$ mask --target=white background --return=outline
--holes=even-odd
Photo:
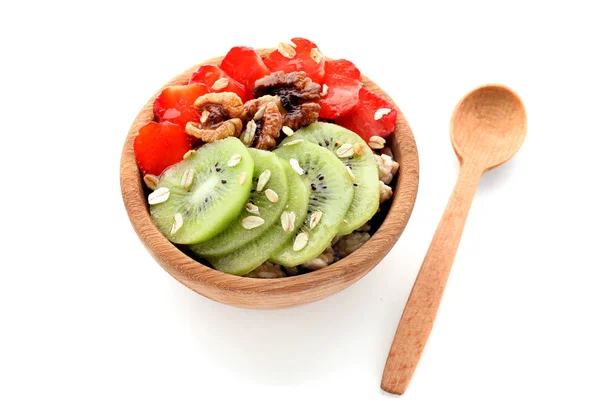
[[[599,219],[600,66],[598,62],[600,27],[592,2],[384,2],[269,1],[194,2],[51,2],[3,1],[0,7],[1,228],[0,281],[0,418],[123,419],[259,418],[264,419],[349,418],[458,419],[598,419],[600,383]],[[327,55],[349,59],[393,96],[412,126],[420,151],[421,179],[415,211],[401,239],[380,265],[356,285],[324,301],[294,309],[271,312],[243,310],[212,302],[186,289],[163,271],[143,248],[130,225],[120,197],[119,154],[130,124],[149,96],[175,74],[204,59],[223,54],[233,45],[272,46],[295,35],[313,39]],[[519,93],[527,107],[530,129],[521,152],[506,165],[483,176],[431,338],[406,395],[391,397],[378,387],[393,334],[421,262],[456,178],[458,165],[449,141],[448,122],[455,103],[470,89],[489,82],[506,84]]]

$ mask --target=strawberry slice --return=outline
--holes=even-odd
[[[194,107],[194,103],[197,98],[209,92],[209,88],[202,84],[189,84],[191,85],[169,87],[164,89],[157,98],[154,103],[154,114],[156,119],[160,122],[165,121],[169,121],[182,127],[189,121],[199,122],[199,115]]]
[[[232,92],[238,95],[244,103],[248,99],[244,85],[232,78],[216,65],[202,65],[194,72],[189,81],[190,84],[201,83],[209,87],[211,92]]]
[[[271,53],[264,61],[267,67],[273,72],[282,70],[287,73],[298,71],[304,71],[311,80],[317,83],[321,83],[325,74],[325,59],[321,54],[316,44],[309,40],[302,38],[293,38],[292,41],[291,49],[279,48]]]
[[[339,60],[327,60],[325,63],[325,75],[323,79],[322,97],[316,102],[321,106],[320,117],[324,119],[336,119],[346,114],[357,106],[359,99],[359,92],[361,88],[361,74],[354,64],[347,60],[341,59]]]
[[[233,47],[224,58],[220,66],[221,69],[235,80],[241,83],[245,86],[247,92],[253,92],[255,81],[271,73],[257,52],[253,48],[245,47]]]
[[[182,160],[185,153],[189,151],[192,147],[190,138],[185,132],[183,128],[170,122],[151,122],[139,130],[139,134],[135,139],[133,144],[135,156],[139,167],[144,174],[160,175],[166,168]]]
[[[360,89],[358,98],[359,100],[358,104],[352,111],[336,120],[336,123],[349,129],[360,135],[367,143],[372,136],[386,137],[394,131],[396,120],[397,112],[393,104],[386,100],[386,99],[363,87]]]

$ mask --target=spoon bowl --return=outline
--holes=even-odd
[[[517,94],[507,87],[495,84],[481,86],[467,94],[456,106],[450,124],[450,134],[453,147],[461,163],[467,160],[477,161],[483,170],[489,170],[506,162],[518,151],[524,140],[527,127],[527,120],[524,106]]]

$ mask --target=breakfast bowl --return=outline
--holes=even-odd
[[[377,228],[366,242],[353,252],[336,262],[321,269],[287,277],[271,278],[242,277],[219,271],[195,259],[183,248],[172,243],[155,224],[150,214],[147,193],[134,151],[134,141],[142,127],[154,120],[154,101],[166,87],[186,85],[198,67],[198,64],[172,79],[145,104],[135,119],[128,133],[122,152],[120,168],[120,181],[122,196],[128,216],[137,235],[148,251],[164,270],[188,288],[212,300],[237,307],[259,309],[275,309],[297,306],[323,299],[344,289],[361,279],[379,263],[393,247],[402,233],[410,217],[416,198],[419,175],[419,165],[416,144],[408,123],[390,96],[366,76],[361,75],[362,86],[386,99],[398,113],[392,134],[386,137],[387,145],[400,167],[392,182],[393,196],[381,209]],[[200,64],[220,65],[224,57],[216,57]],[[261,57],[267,57],[274,49],[257,49]]]

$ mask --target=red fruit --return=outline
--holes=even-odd
[[[220,68],[234,79],[244,85],[250,95],[253,91],[255,81],[271,73],[259,55],[254,49],[247,47],[233,47],[224,58],[220,66]]]
[[[199,122],[199,115],[193,105],[197,98],[209,92],[209,88],[202,84],[191,84],[183,86],[176,86],[165,88],[154,102],[154,113],[155,117],[159,122],[168,121],[184,127],[188,121]]]
[[[324,119],[335,119],[350,112],[358,104],[359,98],[359,92],[361,88],[361,75],[359,70],[348,60],[340,59],[342,60],[329,60],[325,62],[325,76],[322,81],[323,85],[323,90],[327,92],[322,98],[317,101],[321,106],[320,117]]]
[[[209,87],[211,92],[232,92],[238,95],[244,103],[248,99],[244,85],[236,81],[216,65],[201,65],[191,77],[189,81],[190,84],[201,83]],[[216,84],[215,83],[221,79],[225,79]]]
[[[325,60],[320,53],[316,44],[304,38],[294,38],[291,40],[296,46],[294,48],[296,53],[294,57],[288,58],[283,55],[277,50],[273,51],[264,61],[267,67],[273,72],[281,70],[287,73],[298,71],[305,71],[307,75],[313,81],[320,84],[325,74]]]
[[[336,123],[349,129],[360,135],[367,143],[372,136],[386,137],[394,131],[396,120],[397,112],[393,104],[382,97],[372,92],[365,88],[361,88],[359,92],[359,100],[358,104],[352,111],[336,120]]]
[[[139,130],[139,134],[134,141],[134,153],[139,167],[144,174],[160,175],[166,168],[182,160],[184,154],[192,148],[191,142],[189,137],[185,132],[183,128],[170,122],[151,122]]]

